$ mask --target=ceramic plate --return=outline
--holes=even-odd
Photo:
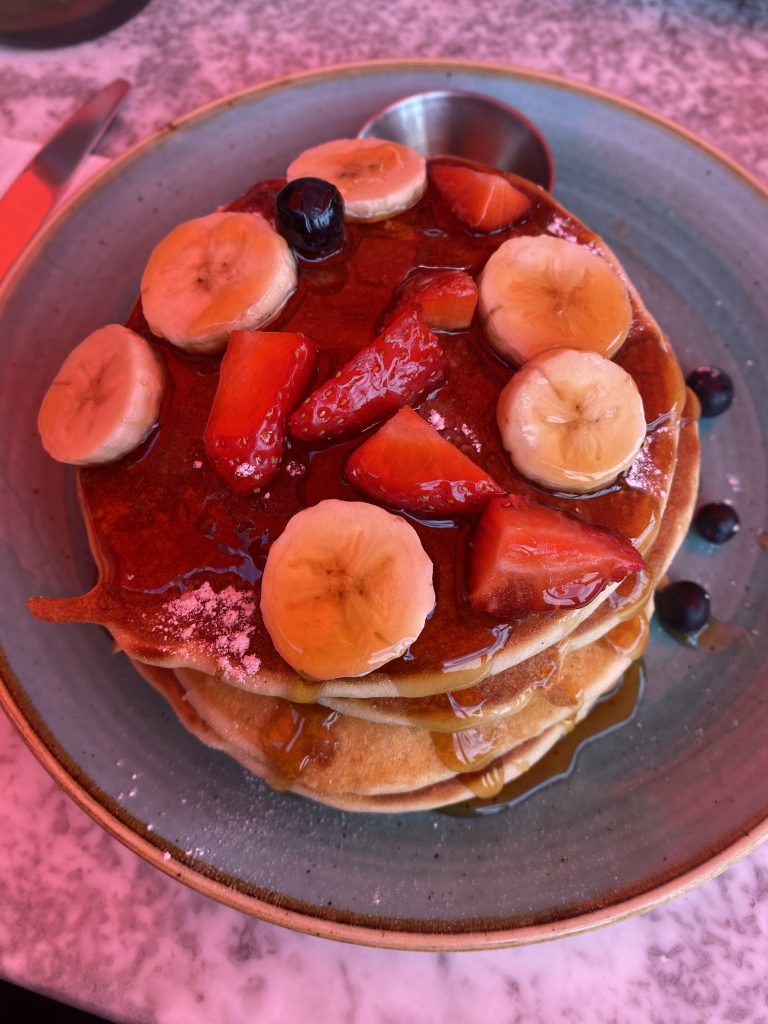
[[[2,299],[0,423],[0,573],[5,595],[0,619],[6,707],[39,758],[72,796],[108,829],[149,861],[206,894],[265,919],[319,934],[373,944],[414,948],[465,948],[517,943],[574,932],[642,910],[710,876],[765,837],[768,817],[767,554],[759,544],[766,525],[766,442],[768,434],[768,294],[762,285],[768,258],[768,198],[755,182],[696,139],[630,105],[561,80],[491,66],[412,62],[337,68],[273,84],[224,100],[164,130],[109,167],[57,217],[5,287]],[[556,196],[612,245],[672,341],[685,370],[706,362],[724,366],[736,384],[732,410],[703,428],[702,498],[733,500],[741,515],[743,530],[720,551],[688,538],[672,574],[701,580],[710,590],[716,617],[738,628],[729,649],[711,654],[679,646],[656,629],[648,652],[646,692],[631,722],[584,748],[571,775],[502,813],[472,819],[432,813],[388,817],[342,813],[271,791],[233,762],[193,740],[97,627],[58,627],[33,621],[24,605],[30,594],[79,594],[92,583],[94,574],[75,495],[73,471],[49,462],[38,445],[34,424],[41,396],[66,353],[90,330],[128,314],[147,255],[156,240],[180,220],[202,214],[242,193],[254,180],[280,174],[297,151],[325,139],[353,134],[372,111],[409,92],[444,87],[481,91],[511,103],[536,122],[552,146],[557,172]]]

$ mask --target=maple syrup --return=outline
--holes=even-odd
[[[260,751],[275,767],[286,784],[290,784],[302,775],[311,764],[329,765],[338,747],[338,740],[333,733],[333,727],[340,716],[338,712],[313,704],[299,704],[288,701],[275,701],[275,712],[262,729]]]
[[[473,685],[460,689],[417,697],[368,698],[366,703],[381,716],[382,720],[430,728],[430,721],[437,717],[442,721],[444,731],[451,732],[470,727],[474,718],[484,721],[518,711],[537,689],[547,686],[560,667],[561,655],[558,646],[554,645],[522,663],[496,675],[487,676],[480,685]]]
[[[738,643],[751,643],[750,634],[745,628],[737,624],[724,622],[711,617],[704,627],[695,633],[683,634],[671,631],[671,635],[685,646],[712,653],[726,650]]]
[[[649,624],[646,615],[639,614],[621,622],[605,634],[601,641],[618,654],[636,659],[643,654],[649,638]]]
[[[203,453],[203,432],[217,383],[220,355],[194,356],[153,338],[166,367],[168,381],[157,430],[141,448],[116,464],[80,470],[81,500],[101,572],[94,600],[109,612],[105,621],[137,638],[136,655],[150,662],[173,647],[163,608],[170,595],[205,582],[247,590],[258,609],[261,576],[271,544],[298,510],[324,498],[361,499],[342,472],[349,454],[370,433],[317,447],[289,438],[281,471],[254,496],[236,497],[212,472]],[[428,399],[448,425],[442,434],[482,466],[502,487],[597,524],[617,528],[634,543],[648,547],[657,530],[676,451],[676,437],[670,423],[683,401],[678,371],[652,329],[635,316],[627,340],[615,358],[637,381],[652,429],[631,473],[597,495],[561,495],[548,493],[519,478],[502,446],[495,421],[496,398],[511,373],[485,345],[477,322],[467,331],[439,335],[449,366],[448,382]],[[587,244],[594,236],[576,222],[553,210],[544,195],[531,189],[534,205],[528,221],[492,235],[474,235],[460,227],[428,192],[418,205],[390,220],[366,225],[350,223],[344,250],[319,263],[301,263],[298,288],[273,328],[305,333],[319,348],[317,382],[326,378],[379,332],[396,287],[415,266],[462,267],[476,276],[490,254],[508,237],[545,231],[554,218],[574,239]],[[408,516],[433,564],[437,604],[422,633],[404,656],[386,665],[396,688],[398,677],[451,670],[454,691],[477,683],[487,675],[491,657],[525,625],[502,623],[470,610],[463,588],[471,521],[455,519],[434,522]],[[263,672],[287,671],[256,612],[249,655],[258,658]],[[231,208],[261,212],[272,221],[275,195],[284,182],[275,180],[259,184]],[[138,306],[129,325],[152,339]],[[201,627],[211,629],[210,642],[215,642],[216,622]],[[300,696],[312,700],[311,683]]]
[[[508,810],[540,790],[568,777],[575,770],[580,752],[590,743],[630,722],[635,714],[645,686],[644,666],[642,660],[636,660],[629,667],[612,691],[597,701],[587,717],[572,728],[537,762],[531,766],[524,762],[519,763],[520,774],[517,778],[489,793],[501,772],[498,766],[491,765],[475,778],[465,775],[461,781],[477,795],[474,799],[440,809],[441,813],[457,816],[476,816]]]

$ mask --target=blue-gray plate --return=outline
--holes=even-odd
[[[407,61],[330,69],[261,87],[215,104],[163,130],[112,164],[55,218],[6,283],[0,301],[0,574],[5,590],[0,620],[5,707],[47,769],[99,822],[149,861],[204,893],[257,916],[306,931],[364,943],[411,948],[468,948],[519,943],[578,931],[646,909],[713,875],[768,834],[768,731],[766,493],[768,266],[768,195],[743,172],[697,139],[631,105],[565,81],[506,68],[455,63]],[[655,627],[648,652],[646,692],[631,722],[583,748],[572,774],[500,813],[475,818],[426,813],[388,817],[342,813],[272,791],[233,762],[194,740],[97,627],[44,625],[27,614],[27,596],[82,593],[94,575],[70,469],[51,462],[40,448],[34,424],[40,399],[66,353],[90,330],[128,314],[149,249],[174,224],[225,203],[260,178],[281,174],[297,151],[329,138],[352,135],[372,112],[403,94],[442,87],[462,88],[500,98],[523,111],[549,139],[557,168],[556,197],[613,245],[655,316],[668,332],[684,370],[714,362],[732,375],[736,398],[728,413],[703,425],[702,500],[731,499],[741,515],[742,531],[720,549],[688,538],[670,574],[700,580],[710,590],[715,617],[730,625],[728,649],[712,653],[680,646]]]

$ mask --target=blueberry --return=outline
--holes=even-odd
[[[710,616],[710,600],[704,588],[695,582],[687,581],[675,581],[656,593],[656,607],[662,626],[673,632],[688,634],[697,632],[705,626]]]
[[[716,544],[722,544],[731,538],[740,528],[740,522],[736,510],[730,505],[723,502],[712,502],[704,505],[697,511],[694,522],[697,531],[707,540]]]
[[[686,383],[695,393],[701,404],[702,415],[706,417],[718,416],[730,406],[733,398],[733,387],[730,377],[720,368],[712,366],[702,366],[691,372],[686,379]]]
[[[344,241],[344,201],[338,189],[331,183],[318,178],[307,177],[295,179],[284,186],[276,197],[277,229],[297,254],[308,259],[322,259],[340,250]]]

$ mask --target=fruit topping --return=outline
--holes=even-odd
[[[264,623],[279,654],[297,671],[315,680],[365,675],[404,653],[419,635],[436,600],[432,582],[433,567],[414,529],[405,520],[374,505],[328,499],[295,514],[270,549],[262,581],[261,607]]]
[[[712,417],[720,415],[730,407],[733,399],[733,385],[729,376],[720,368],[713,366],[702,366],[691,372],[686,379],[686,383],[694,392],[698,398],[701,405],[701,414],[706,417]]]
[[[581,493],[592,491],[613,482],[617,476],[631,465],[645,438],[646,424],[642,399],[633,378],[620,366],[596,353],[567,349],[550,349],[527,362],[511,379],[498,397],[497,420],[503,443],[515,466],[522,475],[550,489]]]
[[[504,228],[521,219],[533,206],[532,200],[500,174],[488,173],[457,165],[439,164],[430,169],[430,176],[442,200],[462,224],[474,231],[490,233]]]
[[[135,448],[145,439],[157,420],[164,384],[164,372],[150,344],[142,337],[122,325],[110,324],[90,334],[69,354],[44,397],[38,416],[38,427],[44,448],[56,460],[77,466],[115,461]]]
[[[740,530],[740,521],[737,512],[731,505],[724,502],[713,502],[701,506],[695,515],[694,524],[696,529],[700,535],[712,543],[719,544],[725,543]]]
[[[363,139],[341,139],[327,142],[304,151],[288,166],[287,177],[289,181],[305,177],[318,177],[335,185],[343,195],[347,220],[381,221],[416,204],[426,190],[426,166],[424,158],[413,149],[395,142],[371,138]]]
[[[522,364],[546,349],[560,347],[593,351],[610,358],[624,342],[632,321],[632,309],[627,288],[619,275],[604,258],[585,246],[548,235],[514,237],[502,244],[490,257],[479,280],[479,310],[489,342],[500,356],[514,365]]]
[[[472,278],[465,271],[453,269],[419,269],[408,276],[396,293],[396,305],[393,317],[418,305],[422,307],[424,319],[429,328],[438,331],[459,331],[469,329],[477,302],[477,288]]]
[[[708,594],[700,584],[690,581],[676,581],[657,591],[655,599],[656,609],[661,623],[669,632],[689,634],[698,632],[708,623],[710,615],[710,602]]]
[[[642,557],[627,540],[615,532],[583,522],[567,514],[539,505],[522,496],[493,497],[481,517],[472,539],[468,598],[473,609],[504,619],[515,619],[532,613],[578,608],[587,605],[611,583],[618,583],[630,573],[639,571],[645,566]]]
[[[344,224],[344,202],[340,192],[333,184],[318,178],[306,177],[296,179],[286,184],[276,197],[276,213],[277,229],[296,253],[303,258],[311,260],[326,258],[342,249],[345,235]]]
[[[204,434],[205,450],[215,472],[236,494],[247,494],[264,484],[276,473],[284,451],[286,420],[308,386],[315,366],[316,354],[313,346],[302,334],[240,331],[232,334],[221,364],[218,386]]]
[[[361,350],[330,379],[313,392],[299,407],[289,420],[289,428],[292,435],[303,440],[325,439],[364,428],[383,418],[389,413],[410,403],[423,393],[442,383],[445,378],[447,362],[435,335],[427,328],[420,310],[416,309],[405,313],[391,323],[372,343]]]
[[[143,312],[152,331],[180,348],[195,352],[212,352],[221,349],[232,331],[257,329],[273,321],[296,288],[297,274],[295,260],[286,242],[262,216],[250,213],[218,212],[180,224],[161,240],[151,254],[142,278],[141,297]]]
[[[492,495],[504,493],[502,488],[451,443],[443,438],[409,406],[401,409],[353,454],[346,464],[346,475],[353,484],[372,498],[395,507],[428,514],[450,515],[475,511],[483,507]]]

